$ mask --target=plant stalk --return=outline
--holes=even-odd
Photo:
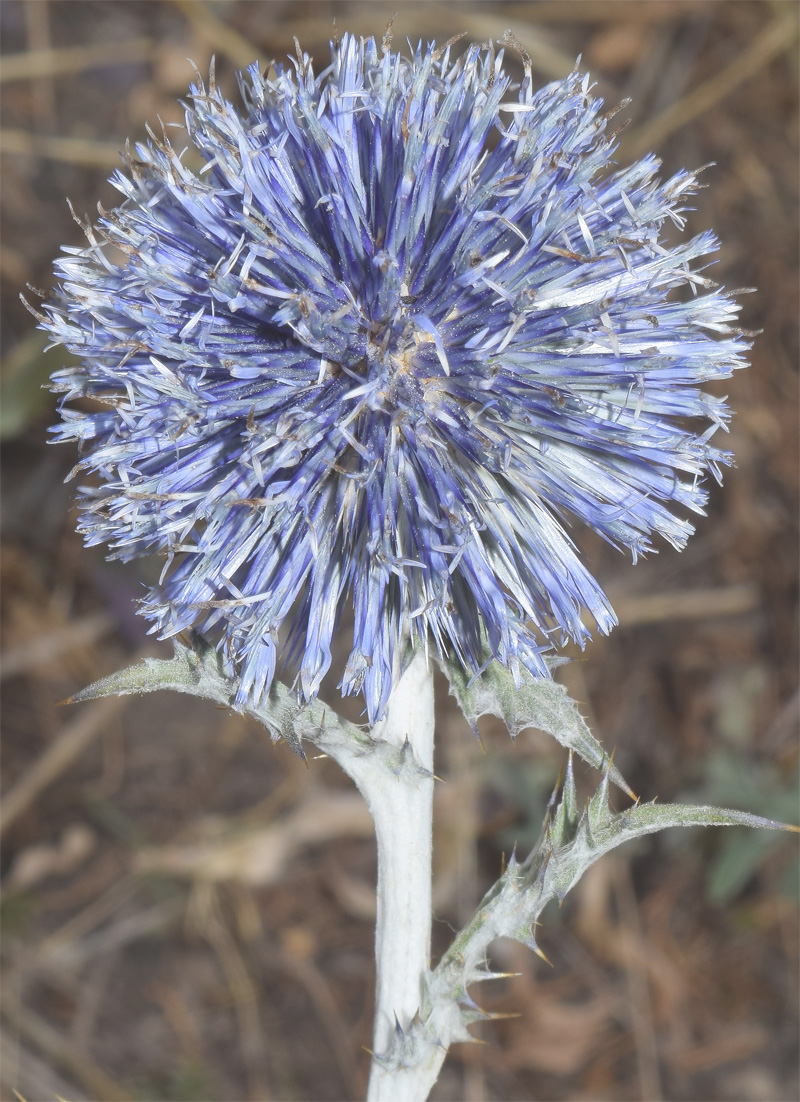
[[[424,1068],[391,1069],[380,1059],[390,1054],[397,1027],[406,1031],[423,1003],[423,980],[430,968],[434,712],[433,675],[421,650],[417,652],[392,692],[385,719],[375,728],[374,735],[399,748],[401,766],[395,775],[385,770],[360,786],[375,822],[378,862],[376,936],[376,994],[372,1064],[368,1095],[369,1102],[423,1102],[438,1073],[438,1066],[430,1080]],[[413,754],[413,770],[407,767]]]

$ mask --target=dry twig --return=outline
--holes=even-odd
[[[109,42],[77,47],[33,50],[3,56],[0,65],[0,83],[35,79],[82,72],[94,68],[115,67],[122,63],[130,63],[150,58],[153,48],[153,41],[149,38],[137,38],[115,42]]]
[[[798,22],[796,12],[772,21],[739,56],[721,71],[705,81],[657,116],[633,130],[621,141],[620,160],[633,160],[652,149],[662,146],[667,137],[712,107],[727,96],[740,84],[754,76],[776,56],[794,47],[798,33]]]
[[[610,586],[609,598],[618,615],[620,626],[624,628],[647,623],[681,620],[702,620],[725,616],[738,615],[754,611],[759,605],[759,590],[754,584],[742,583],[728,586],[681,591],[645,594],[614,593]]]
[[[9,1023],[24,1039],[32,1044],[53,1062],[67,1071],[81,1082],[92,1098],[101,1099],[105,1102],[132,1102],[132,1096],[115,1082],[84,1053],[77,1050],[74,1044],[31,1010],[22,1006],[5,987],[0,997],[0,1010]]]
[[[208,41],[214,51],[226,56],[237,68],[245,68],[256,61],[263,65],[268,60],[257,49],[254,44],[221,19],[201,0],[172,0],[173,5],[180,10],[195,31]]]
[[[120,164],[122,151],[120,147],[112,143],[76,138],[35,135],[23,130],[7,129],[0,132],[0,153],[32,156],[102,168],[116,167]]]
[[[125,698],[115,697],[96,701],[79,713],[71,722],[67,724],[30,769],[3,799],[0,809],[0,833],[6,830],[33,802],[36,798],[66,770],[122,711],[128,702]]]
[[[101,612],[86,616],[59,627],[48,630],[27,643],[5,651],[0,656],[0,679],[18,675],[44,665],[75,647],[81,647],[93,644],[110,631],[114,625],[114,619],[106,613]]]

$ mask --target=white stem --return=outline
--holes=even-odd
[[[376,998],[372,1063],[367,1102],[424,1102],[436,1080],[448,1047],[422,1030],[398,1044],[397,1027],[407,1034],[417,1015],[429,1009],[423,1005],[430,971],[431,896],[434,718],[433,674],[421,649],[416,650],[403,674],[398,667],[385,718],[367,735],[339,724],[326,726],[324,712],[303,735],[336,761],[360,789],[375,823],[378,860],[376,935]]]
[[[389,1054],[397,1025],[406,1032],[422,1004],[423,978],[430,970],[434,702],[432,673],[421,650],[417,652],[392,692],[385,720],[375,727],[374,735],[398,747],[404,767],[393,774],[384,769],[360,786],[374,818],[377,839],[378,867],[376,936],[376,997],[373,1049],[377,1057]],[[368,1096],[369,1102],[423,1102],[438,1070],[431,1080],[423,1068],[390,1070],[378,1059],[373,1059]],[[415,768],[406,767],[411,754]]]

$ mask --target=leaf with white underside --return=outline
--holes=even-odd
[[[190,647],[174,640],[174,658],[167,660],[148,657],[143,662],[111,674],[75,694],[67,703],[78,703],[95,698],[116,695],[143,694],[163,690],[171,690],[201,697],[235,709],[237,682],[225,675],[219,654],[199,636],[193,636]],[[297,753],[304,757],[292,720],[292,709],[298,710],[287,689],[276,683],[276,692],[271,696],[268,708],[249,706],[238,709],[258,720],[269,729],[274,738],[283,737]]]
[[[533,931],[546,904],[553,899],[561,901],[595,860],[627,841],[674,826],[746,826],[765,829],[797,829],[744,812],[714,808],[638,802],[623,812],[613,813],[608,804],[610,773],[608,768],[594,796],[582,807],[577,803],[571,756],[560,798],[554,793],[540,841],[522,864],[513,855],[500,879],[493,885],[466,926],[459,932],[434,971],[427,976],[425,1004],[409,1031],[397,1033],[392,1050],[381,1057],[388,1065],[402,1067],[422,1061],[426,1050],[446,1050],[452,1042],[474,1040],[466,1027],[475,1022],[492,1016],[480,1010],[468,993],[469,985],[494,976],[486,967],[488,949],[495,939],[509,936],[539,953]]]
[[[274,680],[266,703],[236,703],[238,681],[225,673],[219,653],[200,636],[193,635],[189,646],[174,640],[174,658],[167,660],[152,658],[101,679],[73,696],[67,703],[78,703],[99,697],[148,693],[163,690],[172,690],[208,699],[249,716],[267,728],[274,740],[283,739],[297,753],[305,759],[302,742],[308,742],[335,759],[360,786],[366,771],[373,767],[376,774],[387,771],[394,777],[427,774],[417,762],[409,748],[388,744],[373,734],[344,719],[318,699],[302,706],[289,688]]]
[[[593,735],[564,686],[548,678],[534,677],[524,669],[519,672],[520,684],[516,684],[512,672],[497,661],[491,661],[483,672],[471,679],[456,658],[444,657],[440,663],[460,708],[477,735],[477,720],[483,715],[492,715],[504,721],[513,739],[527,728],[537,728],[551,735],[564,747],[575,752],[589,764],[599,769],[608,770],[614,783],[635,800],[634,794],[599,741]]]

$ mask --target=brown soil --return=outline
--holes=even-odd
[[[203,71],[215,51],[219,78],[233,92],[236,66],[293,51],[292,33],[320,60],[335,13],[339,28],[381,34],[395,3],[6,0],[0,7],[4,55],[31,53],[23,77],[3,84],[2,266],[4,439],[2,516],[4,792],[14,814],[3,844],[3,1038],[0,1098],[189,1100],[354,1099],[365,1090],[371,1017],[373,844],[367,832],[326,831],[267,882],[253,883],[231,838],[259,839],[324,790],[347,798],[347,783],[330,761],[302,762],[248,722],[190,698],[169,696],[60,709],[57,702],[153,645],[132,609],[153,564],[120,567],[81,547],[64,478],[76,459],[71,449],[45,447],[53,400],[40,386],[59,359],[44,356],[17,296],[26,283],[47,288],[58,247],[83,241],[63,199],[68,195],[79,215],[115,201],[106,179],[125,137],[143,138],[145,120],[179,121],[192,58]],[[796,4],[779,2],[588,2],[404,4],[395,24],[395,38],[447,37],[464,26],[473,38],[500,37],[509,24],[533,54],[542,83],[580,53],[609,103],[633,96],[622,156],[657,148],[666,171],[713,161],[690,228],[713,226],[724,243],[714,275],[728,287],[758,287],[743,303],[743,325],[759,330],[750,368],[724,387],[736,412],[729,441],[738,458],[684,555],[668,550],[636,567],[598,541],[580,536],[589,563],[614,596],[622,625],[565,669],[568,684],[631,784],[644,797],[706,799],[790,819],[798,816],[797,570],[798,554],[798,93]],[[772,836],[758,853],[749,834],[694,833],[644,842],[597,865],[559,911],[548,912],[538,938],[553,968],[511,943],[497,945],[495,964],[522,974],[478,993],[487,1009],[520,1014],[474,1030],[486,1044],[453,1048],[434,1099],[787,1100],[798,1098],[796,845],[790,837]],[[439,952],[495,876],[511,843],[531,841],[563,754],[534,732],[511,744],[499,726],[486,725],[484,754],[440,687],[439,791],[435,944]],[[58,740],[77,749],[39,788],[24,788]],[[34,69],[36,51],[104,46],[107,65],[59,52]]]

